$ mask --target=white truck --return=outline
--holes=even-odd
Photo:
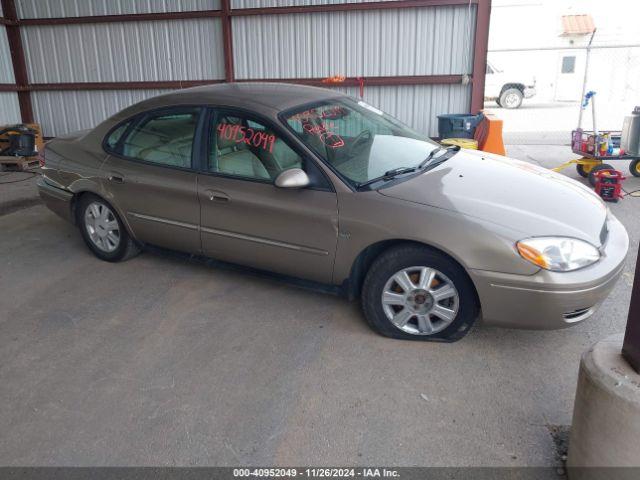
[[[531,98],[536,94],[535,85],[535,78],[515,74],[501,70],[489,62],[487,64],[485,83],[485,100],[495,100],[498,105],[504,108],[511,109],[515,109],[520,107],[524,98]]]

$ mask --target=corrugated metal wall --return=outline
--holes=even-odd
[[[0,124],[17,123],[21,118],[17,95],[15,92],[0,92]],[[10,51],[5,26],[0,26],[0,83],[14,83],[15,81],[11,60]]]
[[[21,119],[20,111],[17,94],[13,92],[0,92],[0,125],[5,124],[20,123]]]
[[[404,75],[455,75],[472,73],[476,5],[459,5],[404,9],[232,17],[235,78],[321,78],[333,75],[374,77]],[[110,82],[224,79],[222,24],[220,17],[137,22],[24,26],[20,28],[25,51],[30,83]],[[32,93],[34,115],[48,137],[78,129],[90,128],[123,107],[161,91],[157,90],[110,90],[106,91],[37,91]],[[436,114],[470,111],[471,85],[430,85],[370,87],[365,85],[365,100],[398,117],[418,130],[436,135]],[[41,18],[215,9],[220,8],[220,0],[50,0],[16,0],[19,16],[23,18]],[[360,3],[368,0],[231,0],[231,8],[242,8],[343,3]],[[14,114],[17,104],[14,93],[3,95],[0,115]],[[358,94],[357,89],[348,89],[350,94]],[[8,77],[0,82],[13,83]]]
[[[397,86],[367,87],[364,91],[364,101],[392,115],[413,128],[430,136],[438,136],[436,115],[449,112],[452,107],[456,108],[455,112],[462,112],[468,110],[471,97],[471,88],[467,85],[417,85],[413,86]],[[359,96],[358,88],[341,88],[338,90],[353,96]]]
[[[34,26],[21,28],[29,78],[34,83],[134,81],[216,79],[224,78],[224,61],[219,46],[222,42],[221,23],[220,19],[182,20],[92,24],[84,25]]]
[[[32,98],[34,109],[37,113],[37,120],[45,129],[45,135],[53,136],[93,127],[107,118],[128,106],[153,96],[168,92],[169,90],[107,90],[103,91],[52,91],[34,92]]]
[[[0,25],[0,83],[14,83],[15,81],[10,52],[7,36],[6,27]]]
[[[203,10],[219,8],[219,0],[84,0],[15,0],[19,18],[46,18],[125,14]]]
[[[324,77],[337,74],[349,76],[380,76],[458,74],[471,73],[472,65],[473,26],[475,22],[475,6],[471,10],[466,6],[431,8],[281,15],[264,15],[233,18],[234,52],[236,78],[297,78]]]

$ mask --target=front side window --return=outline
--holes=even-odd
[[[194,137],[200,112],[198,108],[168,112],[167,111],[148,114],[139,124],[135,126],[122,142],[121,154],[128,157],[162,165],[186,168],[191,168]]]
[[[341,98],[285,114],[285,121],[307,146],[314,150],[330,165],[356,186],[378,177],[393,169],[405,167],[409,168],[418,166],[438,145],[428,138],[414,131],[397,120],[364,102],[349,98]]]
[[[302,158],[284,142],[275,131],[260,123],[242,116],[219,114],[216,122],[211,126],[210,135],[212,147],[208,158],[208,170],[212,172],[258,180],[273,181],[282,171],[292,168],[302,168]]]

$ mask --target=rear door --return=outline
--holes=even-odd
[[[331,281],[337,238],[337,197],[330,183],[311,159],[306,159],[292,148],[269,122],[244,113],[227,110],[211,116],[205,129],[209,150],[198,180],[198,193],[201,205],[201,226],[202,246],[205,254],[220,259],[280,273],[327,283]],[[303,168],[311,178],[311,186],[303,189],[288,189],[275,187],[274,180],[279,173],[290,168]]]
[[[199,223],[200,209],[197,194],[197,173],[193,166],[197,162],[198,146],[196,131],[200,128],[201,117],[204,109],[196,107],[180,107],[149,112],[137,118],[120,133],[117,127],[107,139],[106,147],[111,153],[101,168],[101,181],[107,198],[125,219],[137,240],[168,248],[195,253],[200,252]]]

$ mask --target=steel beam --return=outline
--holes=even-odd
[[[20,25],[52,25],[119,22],[173,20],[208,17],[270,15],[308,13],[398,9],[432,7],[443,6],[477,4],[486,0],[404,0],[339,4],[305,5],[278,7],[243,8],[231,9],[228,0],[222,0],[221,10],[208,10],[177,12],[160,12],[136,14],[107,15],[91,16],[22,19],[18,21]]]
[[[398,0],[396,1],[364,2],[360,3],[306,5],[274,7],[240,8],[231,10],[231,16],[271,15],[328,12],[361,11],[368,10],[381,10],[430,7],[443,6],[475,4],[485,0]]]
[[[22,19],[18,21],[20,25],[26,26],[49,25],[84,24],[99,23],[115,23],[128,22],[151,21],[194,19],[222,16],[222,10],[202,10],[198,11],[170,12],[139,13],[135,14],[103,15],[72,17],[36,18]]]
[[[224,79],[208,79],[206,80],[179,80],[157,81],[117,82],[78,82],[56,83],[39,83],[22,86],[14,84],[0,84],[0,91],[62,91],[85,90],[125,90],[148,89],[178,89],[206,85],[225,83]],[[427,76],[399,76],[377,77],[363,77],[365,86],[392,86],[415,85],[454,84],[462,82],[463,75],[431,75]],[[326,87],[342,87],[359,86],[359,79],[355,77],[348,77],[341,83],[327,83],[324,78],[295,78],[235,79],[236,82],[272,82],[299,84]]]

